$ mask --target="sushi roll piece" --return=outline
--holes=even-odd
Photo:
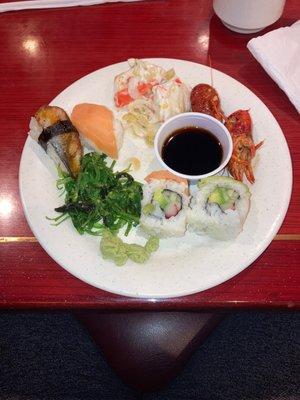
[[[80,170],[81,160],[83,153],[83,149],[78,132],[71,122],[66,112],[60,107],[46,105],[40,108],[30,122],[30,136],[37,141],[49,156],[58,164],[62,164],[69,173],[75,178],[77,177]]]
[[[147,184],[143,186],[142,213],[141,211],[140,226],[145,232],[151,235],[162,237],[183,236],[186,230],[186,216],[190,199],[187,180],[178,177],[166,171],[155,171],[145,178]]]
[[[79,132],[82,140],[86,146],[98,152],[103,153],[114,159],[118,159],[118,154],[123,142],[123,130],[120,122],[115,119],[112,111],[108,108],[102,105],[84,103],[74,106],[71,116],[71,120],[73,124]]]
[[[213,238],[221,240],[228,240],[236,238],[241,232],[249,210],[250,204],[250,193],[248,187],[244,184],[229,177],[213,176],[199,181],[198,186],[198,192],[193,196],[187,217],[189,229],[201,235],[207,235]]]

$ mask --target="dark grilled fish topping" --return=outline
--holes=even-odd
[[[42,129],[43,129],[37,140],[46,153],[57,163],[57,158],[61,159],[60,160],[72,177],[76,178],[80,172],[81,159],[83,155],[83,149],[78,132],[71,122],[66,112],[60,107],[44,105],[35,113],[35,119]]]
[[[44,129],[43,130],[38,139],[38,143],[42,146],[45,151],[47,152],[47,145],[48,141],[52,139],[53,137],[66,133],[72,132],[76,132],[76,128],[73,125],[70,120],[63,120],[65,121],[60,121]]]

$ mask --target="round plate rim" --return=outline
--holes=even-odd
[[[107,292],[127,297],[155,300],[182,297],[199,293],[226,282],[246,269],[266,250],[276,235],[282,224],[288,209],[292,192],[293,178],[291,157],[286,139],[278,122],[271,111],[262,101],[259,97],[246,86],[238,80],[223,72],[212,67],[211,69],[224,77],[232,79],[242,86],[244,90],[250,93],[258,99],[266,108],[278,126],[286,147],[286,154],[288,158],[289,170],[288,172],[289,178],[285,188],[286,192],[285,203],[282,207],[280,216],[272,226],[269,232],[269,239],[261,243],[261,244],[254,256],[248,259],[247,262],[240,264],[240,271],[237,273],[228,274],[226,279],[217,279],[204,289],[191,291],[192,290],[182,291],[179,294],[171,295],[144,294],[139,294],[135,296],[131,293],[121,290],[112,290],[102,285],[92,282],[76,271],[76,272],[67,266],[61,264],[57,256],[47,246],[43,239],[37,237],[35,228],[32,224],[30,218],[27,208],[22,187],[22,181],[21,177],[24,160],[24,155],[26,151],[26,147],[31,139],[29,136],[26,140],[21,155],[19,170],[19,191],[22,205],[27,222],[38,241],[41,246],[52,259],[60,266],[67,271],[73,276],[92,286]],[[100,71],[124,65],[126,65],[126,59],[125,61],[114,63],[98,69],[87,74],[76,80],[58,94],[49,104],[53,104],[64,92]],[[185,63],[190,63],[202,68],[211,68],[206,65],[187,60],[172,58],[166,58],[160,57],[158,58],[145,58],[142,60],[150,61],[154,63],[158,63],[162,60],[168,62],[177,61]]]

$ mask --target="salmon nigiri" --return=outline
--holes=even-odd
[[[110,157],[114,159],[118,159],[118,153],[122,144],[123,135],[121,125],[114,117],[113,112],[105,106],[95,104],[84,103],[74,106],[71,116],[71,120],[73,124],[79,132],[83,140],[96,151],[105,153]]]

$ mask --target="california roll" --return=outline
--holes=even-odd
[[[189,229],[201,235],[207,235],[213,238],[221,240],[228,240],[233,239],[238,236],[241,232],[249,210],[250,204],[250,193],[248,187],[244,184],[229,177],[214,176],[200,180],[198,183],[198,192],[193,196],[187,218]]]
[[[190,199],[187,180],[175,176],[167,171],[157,171],[152,173],[145,179],[147,183],[143,188],[142,210],[140,222],[141,228],[148,234],[161,237],[184,236],[186,229],[186,219],[188,207]]]

